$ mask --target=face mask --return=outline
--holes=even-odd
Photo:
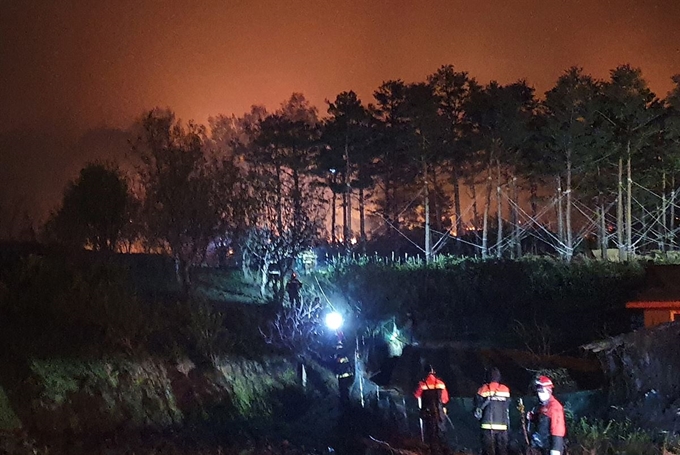
[[[544,403],[548,401],[550,397],[550,392],[546,391],[540,391],[537,393],[539,400],[543,403]]]

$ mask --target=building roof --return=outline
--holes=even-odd
[[[666,323],[644,328],[631,332],[612,337],[602,340],[600,340],[581,346],[582,349],[595,353],[602,352],[606,352],[621,346],[626,346],[638,344],[644,346],[649,346],[648,340],[655,339],[669,339],[676,340],[680,335],[680,323]]]
[[[631,301],[626,304],[626,308],[631,309],[658,310],[680,310],[680,300],[676,301]]]
[[[646,266],[645,271],[645,283],[643,289],[629,304],[641,304],[647,302],[654,305],[658,305],[662,302],[680,302],[680,265],[657,265],[651,264]],[[647,306],[640,307],[627,305],[628,308],[647,308]]]

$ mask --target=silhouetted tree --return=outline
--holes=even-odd
[[[486,257],[488,253],[488,223],[493,180],[496,180],[497,238],[495,247],[496,257],[501,257],[503,244],[502,203],[503,185],[510,184],[509,198],[513,209],[518,199],[516,177],[521,155],[519,151],[526,146],[531,136],[531,123],[536,104],[532,88],[523,80],[503,87],[494,80],[483,89],[472,93],[466,107],[466,119],[471,122],[474,133],[475,148],[480,151],[478,155],[486,164],[486,197],[483,221],[482,256]]]
[[[46,225],[46,231],[49,239],[77,248],[87,247],[99,251],[115,251],[120,237],[126,225],[130,223],[129,212],[132,200],[127,183],[116,166],[99,163],[89,164],[81,170],[77,179],[69,183],[65,191],[61,206],[57,212],[52,214]]]
[[[328,146],[321,153],[319,163],[331,180],[330,185],[333,192],[333,198],[338,193],[343,194],[343,240],[347,246],[353,235],[352,222],[352,200],[354,196],[354,189],[358,190],[359,205],[358,209],[360,221],[359,226],[360,239],[362,244],[366,241],[365,222],[365,205],[366,196],[365,192],[373,183],[372,179],[370,145],[372,140],[370,126],[371,116],[353,91],[340,93],[333,102],[328,102],[328,112],[330,116],[324,125],[323,142]]]
[[[601,150],[597,142],[596,115],[596,107],[595,102],[598,96],[598,85],[592,77],[584,74],[581,68],[572,67],[559,78],[555,86],[547,93],[543,104],[545,120],[542,131],[545,138],[546,151],[551,159],[542,161],[546,174],[553,175],[557,182],[558,221],[560,240],[564,245],[564,256],[567,261],[571,260],[574,248],[572,217],[572,206],[574,170],[577,169],[577,175],[582,176],[592,173],[597,162],[595,154]],[[603,206],[604,200],[600,194],[600,205]],[[566,185],[562,191],[562,181]]]
[[[190,122],[183,126],[171,111],[157,109],[149,112],[141,121],[142,132],[134,147],[143,162],[139,169],[143,185],[143,215],[148,235],[164,243],[175,260],[178,280],[187,290],[191,283],[189,272],[191,266],[204,260],[209,243],[224,235],[225,226],[233,220],[232,205],[236,199],[231,192],[239,181],[239,169],[228,160],[217,162],[208,160],[205,151],[205,128]]]
[[[618,171],[617,230],[620,260],[624,260],[633,253],[632,230],[632,172],[634,161],[641,158],[644,150],[660,129],[658,121],[661,117],[660,103],[643,78],[641,70],[627,65],[622,65],[611,71],[610,80],[603,85],[602,103],[598,112],[605,120],[605,130],[609,137],[610,148],[618,160]],[[625,162],[626,183],[624,192],[624,164]],[[625,221],[624,218],[624,195],[625,193]]]
[[[444,124],[445,132],[442,145],[453,188],[453,201],[455,216],[456,235],[462,235],[464,230],[461,204],[460,185],[461,178],[472,179],[472,186],[474,190],[474,175],[476,171],[470,141],[469,123],[464,120],[465,106],[473,92],[480,89],[477,82],[465,72],[457,72],[452,65],[447,65],[440,68],[428,77],[428,83],[433,89],[438,101],[438,110]],[[479,222],[476,218],[477,214],[475,209],[473,216],[473,224]]]
[[[316,111],[301,94],[295,94],[276,112],[267,116],[252,127],[248,146],[243,147],[241,151],[248,174],[248,180],[254,206],[249,208],[251,213],[248,234],[244,239],[244,251],[249,255],[248,262],[259,270],[263,294],[268,280],[267,275],[271,266],[275,267],[279,274],[274,289],[277,299],[283,299],[282,278],[289,274],[298,255],[312,245],[323,228],[324,217],[322,196],[317,186],[313,185],[312,169],[319,147],[319,128]]]
[[[401,217],[404,209],[414,197],[421,187],[415,184],[415,178],[420,173],[409,159],[409,149],[413,146],[414,138],[408,125],[407,98],[407,87],[402,80],[391,80],[383,83],[373,94],[377,104],[371,107],[373,115],[377,121],[375,129],[376,139],[374,147],[375,152],[373,165],[375,170],[376,188],[374,201],[376,205],[376,212],[384,220],[388,234],[393,229],[399,229],[403,221]]]
[[[675,207],[677,195],[676,184],[678,182],[677,175],[680,167],[680,132],[680,73],[671,77],[675,85],[666,98],[666,113],[663,137],[663,142],[667,149],[667,153],[671,162],[672,171],[669,177],[671,191],[669,200],[664,199],[663,205],[669,205],[670,211],[667,222],[664,214],[663,222],[664,226],[664,231],[669,236],[669,240],[672,246],[675,240]]]

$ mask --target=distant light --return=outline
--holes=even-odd
[[[354,245],[358,242],[357,241],[356,237],[352,237],[354,238],[351,238],[350,242],[353,246]]]
[[[343,318],[341,314],[337,312],[332,312],[327,314],[325,318],[325,323],[328,328],[332,330],[338,330],[343,324]]]

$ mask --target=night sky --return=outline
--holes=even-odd
[[[597,78],[606,78],[609,70],[624,62],[640,67],[656,94],[664,97],[671,86],[670,76],[680,72],[680,0],[537,0],[361,1],[97,0],[0,0],[0,202],[24,205],[37,220],[58,202],[64,185],[89,159],[124,157],[127,138],[124,131],[143,111],[158,106],[170,106],[182,118],[206,122],[208,115],[242,113],[255,103],[274,108],[294,91],[301,92],[325,113],[324,102],[344,90],[354,90],[368,103],[375,88],[384,80],[399,78],[409,82],[422,80],[443,64],[451,64],[485,83],[493,79],[505,84],[525,77],[542,95],[568,66],[578,65]]]

